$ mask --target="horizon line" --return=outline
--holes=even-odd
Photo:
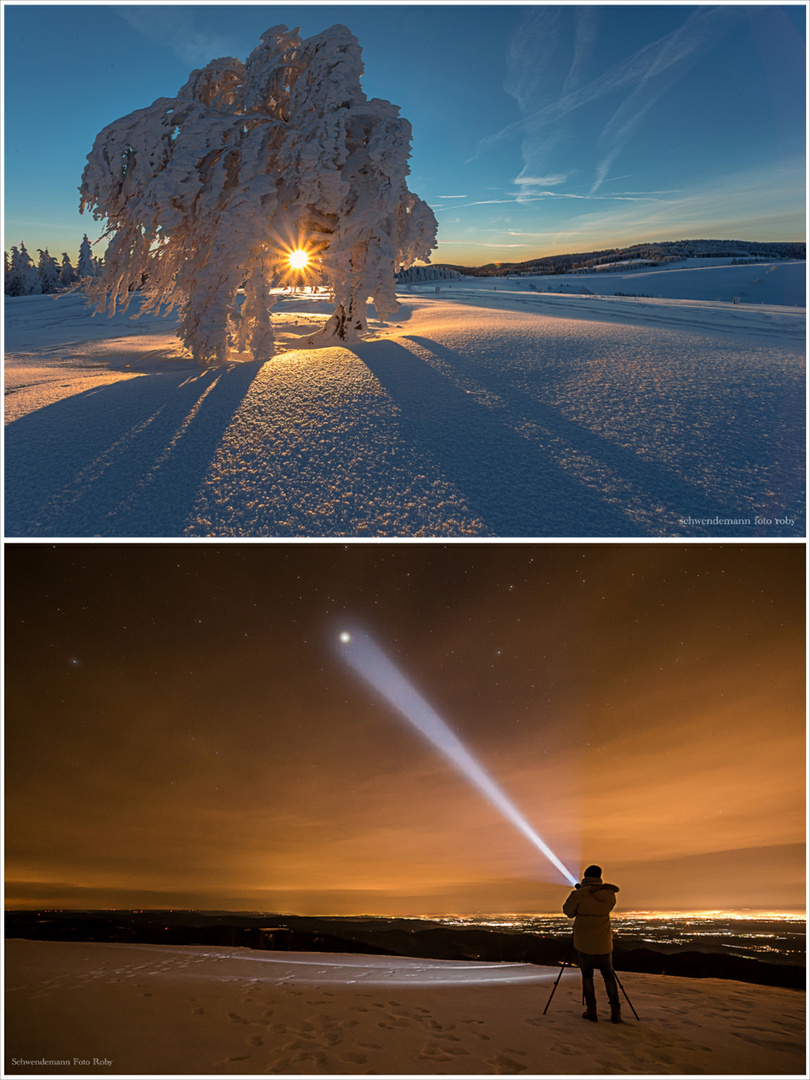
[[[490,266],[522,266],[529,263],[564,257],[618,253],[644,246],[670,246],[694,243],[735,243],[756,245],[764,247],[782,245],[807,245],[806,239],[765,241],[745,239],[740,237],[723,238],[717,237],[687,237],[677,240],[645,240],[597,248],[578,250],[561,249],[550,254],[533,256],[520,260],[496,260],[492,262],[480,264],[464,263],[455,263],[444,260],[426,263],[417,261],[414,265],[459,267],[463,266],[472,269],[479,269]],[[473,245],[476,241],[456,241],[450,246],[462,246]]]
[[[165,907],[148,908],[126,907],[48,907],[44,906],[24,907],[4,907],[5,912],[70,913],[119,912],[144,914],[155,913],[190,913],[201,914],[268,915],[297,918],[426,919],[484,919],[565,917],[561,911],[533,912],[437,912],[414,914],[372,914],[368,912],[303,914],[290,911],[279,911],[252,909]],[[806,918],[807,910],[801,907],[788,907],[777,909],[769,909],[740,907],[720,909],[638,909],[621,912],[611,911],[611,918],[668,917],[676,916],[686,918],[734,916],[743,914],[760,918],[789,916],[797,918]]]

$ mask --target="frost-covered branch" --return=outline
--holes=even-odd
[[[394,292],[395,272],[431,255],[438,225],[429,207],[406,188],[411,129],[396,107],[380,99],[367,100],[361,86],[362,64],[360,45],[347,28],[338,25],[307,40],[282,25],[269,29],[246,61],[220,58],[193,73],[175,98],[164,98],[109,125],[97,137],[82,178],[81,207],[106,220],[107,250],[104,277],[88,287],[100,311],[127,307],[136,289],[142,293],[141,312],[180,306],[179,334],[199,364],[217,366],[238,353],[265,360],[274,350],[269,313],[284,251],[300,241],[319,258],[333,291],[336,310],[320,335],[351,341],[365,333],[367,304],[372,300],[381,318],[391,317],[397,308]]]

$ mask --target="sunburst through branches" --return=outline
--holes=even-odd
[[[292,251],[287,255],[287,260],[290,268],[294,271],[303,271],[308,265],[310,261],[310,256],[308,250],[299,248]]]

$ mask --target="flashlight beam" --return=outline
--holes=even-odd
[[[344,632],[340,637],[340,650],[348,664],[374,689],[436,746],[467,778],[534,846],[538,848],[572,886],[576,885],[576,879],[529,824],[516,807],[433,709],[410,684],[386,655],[366,634]]]

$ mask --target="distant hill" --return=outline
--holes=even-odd
[[[566,956],[571,935],[522,930],[475,927],[453,927],[423,919],[371,917],[318,917],[230,912],[170,911],[9,911],[5,915],[5,937],[50,941],[81,941],[156,944],[174,946],[239,947],[265,951],[366,954],[479,962],[525,963],[556,967]],[[700,978],[722,978],[802,990],[806,986],[805,967],[800,963],[769,962],[722,952],[728,942],[684,950],[668,942],[657,945],[647,937],[635,938],[625,934],[613,950],[616,969]]]
[[[624,248],[615,248],[596,251],[553,255],[517,263],[495,263],[477,267],[467,267],[448,264],[432,264],[437,269],[455,270],[468,276],[552,275],[581,272],[593,272],[596,267],[609,269],[612,264],[634,262],[636,266],[657,266],[690,258],[720,258],[778,260],[805,260],[807,245],[803,242],[762,242],[731,240],[681,240],[683,241],[641,243]]]

